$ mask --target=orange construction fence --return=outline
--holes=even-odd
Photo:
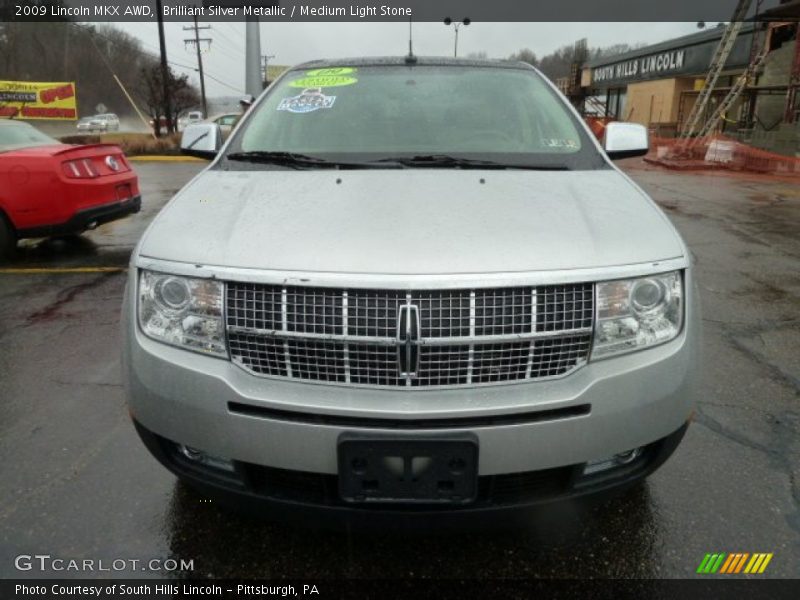
[[[607,124],[615,120],[610,117],[586,116],[584,118],[591,131],[598,139],[602,141]]]
[[[732,138],[719,134],[688,140],[655,136],[650,135],[650,151],[644,159],[648,163],[679,170],[724,170],[750,172],[788,177],[800,177],[800,158],[771,152],[750,146]],[[586,116],[585,120],[592,132],[602,143],[607,126],[614,118]]]
[[[686,170],[723,169],[735,171],[743,171],[800,178],[800,158],[775,153],[753,147],[722,135],[713,135],[689,140],[669,138],[650,137],[650,151],[644,160],[649,163],[669,168]]]

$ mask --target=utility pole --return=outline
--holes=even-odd
[[[207,25],[202,27],[198,25],[198,19],[196,15],[192,18],[194,22],[193,26],[183,27],[183,31],[194,31],[194,38],[184,39],[184,44],[194,44],[196,49],[200,82],[203,118],[207,118],[207,104],[205,88],[204,75],[201,48],[201,42],[207,43],[210,47],[212,40],[211,38],[200,38],[199,35],[200,30],[209,30],[212,28]]]
[[[264,87],[266,88],[269,84],[268,63],[270,59],[275,58],[275,55],[261,55],[262,62],[263,74]]]
[[[164,116],[166,121],[167,133],[172,132],[172,122],[169,92],[169,70],[166,51],[163,19],[162,0],[156,0],[157,19],[159,35],[160,55],[163,102],[162,110],[164,111]],[[160,121],[160,117],[157,117],[156,130],[160,133],[161,126]]]

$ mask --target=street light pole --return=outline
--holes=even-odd
[[[467,17],[462,20],[462,22],[454,22],[450,17],[446,17],[443,22],[446,26],[453,25],[455,37],[454,42],[454,57],[457,57],[458,49],[458,36],[460,25],[467,26],[471,23],[471,19]]]

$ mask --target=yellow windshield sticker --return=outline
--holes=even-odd
[[[311,77],[321,77],[350,75],[356,72],[358,69],[351,67],[334,67],[332,68],[323,68],[306,71],[305,75]]]
[[[328,76],[311,76],[300,78],[289,83],[289,87],[304,88],[315,88],[336,87],[352,85],[356,83],[359,79],[349,76],[332,75]]]

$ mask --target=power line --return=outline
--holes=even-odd
[[[242,35],[241,31],[237,31],[231,23],[223,22],[216,24],[227,28],[227,30],[236,42],[240,42]]]
[[[230,44],[231,49],[240,53],[243,54],[243,48],[239,45],[237,41],[231,39],[228,35],[224,33],[224,31],[217,27],[215,30],[215,34],[220,36],[222,40]]]
[[[226,48],[222,45],[217,42],[211,52],[218,51],[225,57],[236,62],[241,61],[241,54],[237,55],[230,50]]]
[[[206,70],[204,73],[205,76],[222,85],[238,93],[243,93],[241,88],[217,78]],[[197,72],[198,68],[173,61],[170,61],[170,64],[179,68],[193,72]]]
[[[100,37],[112,44],[117,45],[118,41],[99,32],[92,26],[83,26],[77,23],[69,22],[68,24],[92,35]],[[243,93],[243,88],[222,80],[211,73],[206,69],[204,69],[204,75],[217,83],[226,87],[238,93]],[[197,72],[197,67],[184,64],[174,60],[168,60],[168,64],[184,70],[188,70],[193,72]],[[158,53],[158,49],[153,45],[136,38],[136,41],[143,46],[152,50]],[[104,56],[101,51],[102,58],[106,60]]]
[[[207,70],[203,72],[205,76],[222,85],[238,93],[242,93],[242,88],[229,83],[222,80],[216,77],[210,73]],[[173,61],[169,61],[171,65],[186,70],[197,72],[198,68]]]
[[[239,88],[224,82],[207,73],[206,72],[206,76],[207,76],[216,82],[240,94],[243,93],[242,88]]]

